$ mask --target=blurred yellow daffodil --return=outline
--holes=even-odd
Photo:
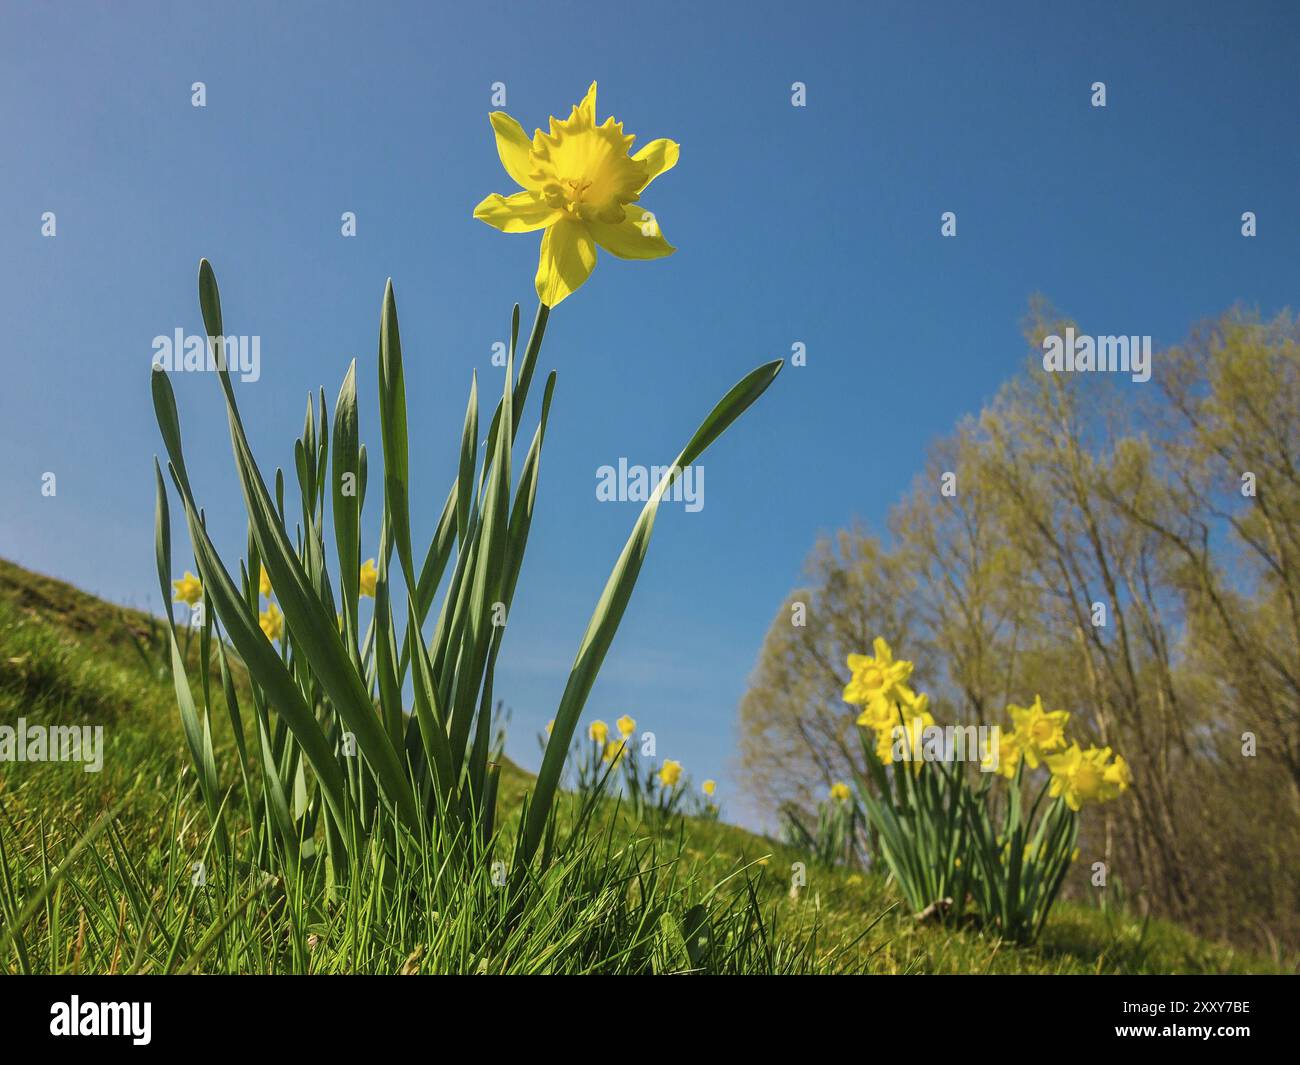
[[[922,768],[921,745],[924,731],[937,723],[928,709],[929,695],[907,692],[899,708],[899,720],[887,729],[880,729],[877,733],[876,755],[882,765],[890,765],[897,759],[912,761],[914,770],[918,771]]]
[[[883,638],[878,637],[873,641],[874,656],[849,654],[846,663],[853,674],[843,693],[844,701],[864,708],[858,720],[860,725],[878,728],[891,717],[894,703],[906,692],[905,683],[910,677],[914,667],[910,661],[895,660],[891,648]]]
[[[259,584],[259,591],[261,596],[266,597],[270,597],[273,593],[272,587],[268,573],[265,568],[260,569]]]
[[[701,789],[706,796],[712,797],[714,795],[716,788],[716,783],[713,779],[708,779],[703,782]]]
[[[1015,731],[998,730],[996,772],[1009,779],[1014,777],[1020,762],[1022,754],[1021,742]],[[993,758],[986,757],[981,760],[982,767],[987,767],[984,771],[993,771]]]
[[[839,802],[843,802],[848,801],[851,795],[850,789],[847,783],[840,781],[836,781],[830,788],[829,794],[832,799]]]
[[[1111,747],[1081,749],[1076,742],[1063,752],[1045,756],[1045,761],[1052,775],[1050,794],[1054,797],[1062,797],[1071,810],[1078,811],[1085,802],[1105,802],[1118,796],[1129,785],[1107,780],[1108,773],[1118,776],[1127,773],[1127,764],[1119,760],[1108,767],[1107,762],[1111,755]],[[1117,769],[1122,763],[1123,769]]]
[[[1040,757],[1065,747],[1065,728],[1070,716],[1067,711],[1048,711],[1044,708],[1041,697],[1036,695],[1034,702],[1030,707],[1008,706],[1007,711],[1012,719],[1026,764],[1032,769],[1038,768]]]
[[[1105,769],[1104,776],[1106,784],[1113,788],[1116,794],[1121,794],[1129,789],[1132,783],[1132,776],[1130,768],[1127,762],[1122,756],[1116,755],[1114,762]]]
[[[366,560],[359,569],[359,591],[361,596],[373,598],[375,596],[378,574],[374,558]]]
[[[621,736],[626,739],[632,736],[636,728],[636,722],[629,715],[623,714],[615,723]]]
[[[584,283],[596,265],[597,245],[621,259],[655,259],[676,251],[663,237],[655,216],[639,203],[641,192],[659,175],[672,168],[679,159],[679,145],[668,139],[653,140],[634,155],[628,155],[635,138],[624,134],[622,123],[610,117],[598,126],[596,115],[596,82],[592,83],[582,103],[574,106],[568,119],[550,118],[549,134],[538,129],[530,140],[517,120],[503,112],[490,113],[499,156],[506,173],[524,190],[509,196],[490,194],[477,205],[473,216],[506,233],[544,231],[535,283],[539,299],[549,307],[555,307]]]
[[[604,721],[600,720],[596,720],[591,723],[588,730],[589,738],[594,742],[601,745],[606,743],[608,735],[608,727]]]
[[[203,592],[202,585],[196,576],[186,569],[182,578],[173,580],[175,601],[182,602],[192,606],[201,599]]]
[[[279,639],[283,631],[283,616],[276,604],[273,602],[268,604],[267,609],[259,614],[259,625],[268,639],[273,641]]]
[[[664,788],[672,788],[679,781],[682,770],[682,763],[665,758],[658,774],[660,782]]]

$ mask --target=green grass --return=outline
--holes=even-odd
[[[617,802],[602,802],[592,818],[581,822],[575,795],[561,798],[560,836],[577,823],[578,835],[523,900],[497,888],[490,876],[431,858],[437,848],[410,846],[356,861],[343,894],[309,877],[290,882],[212,860],[206,813],[196,785],[164,659],[139,653],[151,640],[151,620],[0,560],[0,725],[16,720],[105,725],[104,770],[94,774],[61,762],[0,765],[0,964],[5,972],[578,972],[1155,973],[1292,972],[1296,959],[1251,955],[1197,938],[1175,925],[1061,901],[1034,948],[1018,948],[971,928],[919,923],[907,916],[893,887],[875,874],[808,866],[806,887],[791,898],[790,867],[808,856],[726,823],[684,818],[656,831],[636,823]],[[533,778],[506,762],[498,795],[503,832],[512,834]],[[216,715],[214,740],[223,780],[240,777],[228,726]],[[229,807],[238,833],[240,798],[232,794]],[[208,874],[203,884],[192,882],[198,861]]]

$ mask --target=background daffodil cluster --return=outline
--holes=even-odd
[[[662,827],[679,813],[715,820],[721,812],[714,800],[718,783],[712,779],[704,780],[697,793],[692,791],[682,762],[669,758],[643,765],[644,753],[635,742],[637,721],[628,714],[623,714],[611,726],[603,719],[589,722],[585,742],[577,741],[569,753],[577,791],[585,797],[594,796],[605,788],[617,769],[626,805],[639,821]],[[546,726],[545,737],[538,737],[543,748],[554,727],[553,718]]]
[[[1032,770],[1044,764],[1051,775],[1049,795],[1062,798],[1071,810],[1079,811],[1085,803],[1102,803],[1119,797],[1131,786],[1132,778],[1128,762],[1121,756],[1112,754],[1110,746],[1081,748],[1078,743],[1069,741],[1065,731],[1071,714],[1064,710],[1049,711],[1044,708],[1041,696],[1037,696],[1029,708],[1010,704],[1006,710],[1014,725],[1013,729],[1000,734],[997,772],[1009,779],[1015,779],[1023,772],[1022,765]]]
[[[617,767],[627,755],[628,744],[636,729],[636,721],[625,713],[614,723],[619,735],[618,739],[610,738],[608,725],[602,720],[596,720],[591,723],[588,732],[589,739],[595,744],[602,760]]]
[[[1050,795],[1062,798],[1072,810],[1079,811],[1083,804],[1109,801],[1124,793],[1132,783],[1130,768],[1121,755],[1112,756],[1111,747],[1082,747],[1066,738],[1067,710],[1047,711],[1039,695],[1028,708],[1010,704],[1006,709],[1014,728],[999,730],[996,771],[1008,779],[1017,779],[1024,765],[1033,770],[1045,764],[1051,774]],[[924,693],[915,693],[907,684],[914,670],[914,662],[896,659],[888,643],[878,636],[873,642],[874,655],[849,654],[846,660],[852,675],[842,694],[845,701],[862,708],[856,724],[876,731],[876,756],[884,766],[892,764],[896,739],[904,739],[909,751],[919,744],[921,732],[935,724]],[[983,764],[987,771],[991,758]]]
[[[265,608],[260,611],[258,617],[259,627],[268,640],[275,641],[282,637],[284,629],[284,617],[274,598],[274,591],[267,570],[261,569],[259,576],[259,596],[267,601]],[[173,581],[175,600],[192,606],[202,598],[202,585],[198,578],[187,570],[181,578]],[[365,597],[374,597],[377,578],[375,560],[371,557],[360,568],[360,594]]]
[[[960,762],[942,762],[921,776],[922,758],[913,758],[915,773],[885,774],[897,753],[917,751],[924,731],[934,725],[926,696],[908,687],[915,664],[896,658],[884,638],[875,638],[872,655],[850,654],[846,660],[852,674],[842,694],[845,701],[860,708],[857,725],[876,734],[874,746],[863,736],[864,755],[871,777],[860,790],[875,847],[915,913],[959,916],[969,901],[982,919],[1016,941],[1029,943],[1038,936],[1071,862],[1077,858],[1078,812],[1085,803],[1101,803],[1121,796],[1133,783],[1127,762],[1108,747],[1082,747],[1067,736],[1068,711],[1046,709],[1039,695],[1029,707],[1011,705],[1006,709],[1014,727],[997,733],[997,762],[987,753],[981,770],[998,772],[1010,782],[1008,793],[1000,800],[993,797],[988,780],[976,789]],[[839,781],[831,787],[830,809],[824,803],[816,836],[803,831],[811,843],[834,840],[835,812],[850,805],[850,787]],[[1045,766],[1050,775],[1031,803],[1022,802],[1021,789],[1025,771]],[[836,853],[846,853],[848,846],[836,841]]]
[[[929,710],[929,699],[926,694],[914,692],[906,683],[913,673],[914,663],[895,659],[888,643],[880,636],[873,641],[874,656],[850,654],[847,659],[852,676],[844,691],[844,701],[862,708],[856,722],[859,726],[872,729],[876,735],[875,755],[884,766],[894,762],[896,740],[905,740],[907,750],[914,750],[919,743],[924,730],[936,724]],[[918,771],[922,763],[917,759],[914,764]]]

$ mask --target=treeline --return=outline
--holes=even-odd
[[[937,720],[1004,725],[1007,703],[1027,704],[1040,692],[1049,708],[1070,710],[1074,734],[1123,751],[1135,775],[1131,799],[1088,812],[1070,892],[1097,897],[1090,864],[1106,862],[1108,898],[1184,921],[1204,933],[1276,950],[1300,946],[1300,331],[1287,313],[1269,322],[1237,309],[1195,330],[1183,345],[1155,353],[1151,382],[1137,385],[1123,375],[1045,373],[1041,364],[1042,339],[1074,325],[1035,302],[1024,326],[1032,354],[1027,372],[1006,384],[988,406],[934,446],[924,470],[878,534],[859,526],[820,540],[808,561],[808,586],[793,591],[772,624],[740,713],[742,770],[756,797],[772,811],[789,802],[810,811],[860,758],[852,710],[841,701],[848,652],[864,652],[878,633],[918,666],[917,684],[933,695]]]

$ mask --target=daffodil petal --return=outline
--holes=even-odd
[[[517,121],[507,113],[498,111],[490,113],[489,118],[495,133],[497,150],[503,167],[512,179],[523,188],[531,188],[535,185],[529,178],[529,154],[531,147],[531,140]]]
[[[593,81],[581,103],[575,106],[577,114],[593,127],[596,125],[596,101],[597,83]]]
[[[679,160],[680,146],[674,141],[664,138],[660,138],[648,143],[632,157],[634,161],[645,166],[645,180],[638,191],[642,191],[659,175],[673,168]]]
[[[603,248],[619,258],[641,260],[660,258],[672,254],[676,249],[665,240],[655,216],[638,203],[626,205],[624,220],[617,224],[590,222],[589,227],[596,242]]]
[[[596,246],[586,225],[565,218],[548,227],[542,241],[540,259],[535,281],[538,298],[547,306],[553,308],[579,288],[589,277],[596,263]]]
[[[506,233],[524,233],[543,228],[561,219],[564,212],[551,206],[537,192],[523,191],[506,197],[493,193],[479,203],[474,211],[474,217]]]

